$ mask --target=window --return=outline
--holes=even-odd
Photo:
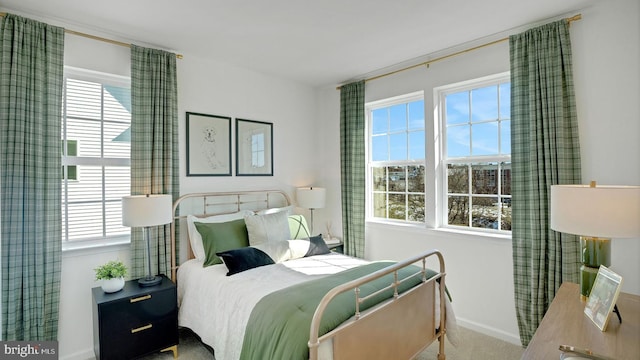
[[[449,226],[507,231],[511,231],[511,198],[510,179],[511,175],[510,138],[510,86],[508,73],[436,89],[440,112],[440,125],[443,136],[442,152],[443,186],[440,191],[443,196],[443,203],[447,206],[442,223]]]
[[[369,217],[409,222],[424,222],[425,216],[425,185],[424,181],[425,173],[425,122],[423,93],[419,92],[405,96],[373,103],[367,105],[368,143],[368,185],[370,197],[368,209]]]
[[[62,172],[63,176],[63,179],[73,180],[77,180],[77,166],[73,165],[69,165],[64,167]],[[66,156],[77,156],[77,140],[71,140],[67,139],[66,144]],[[64,140],[61,148],[62,150],[63,157],[65,154],[64,150],[65,144]]]
[[[509,72],[441,87],[434,88],[434,120],[426,120],[423,91],[366,104],[367,130],[367,221],[397,222],[434,227],[440,227],[507,234],[511,229],[510,81]],[[427,126],[427,121],[433,121],[432,126]]]
[[[62,228],[63,248],[128,241],[130,232],[129,228],[122,226],[121,211],[121,198],[130,194],[130,143],[131,105],[129,79],[97,73],[66,68],[65,73],[62,118],[63,116],[62,133],[63,150],[62,159],[63,170],[62,189]]]

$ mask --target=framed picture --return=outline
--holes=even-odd
[[[585,307],[584,312],[594,323],[601,331],[605,331],[618,297],[622,283],[622,277],[606,267],[601,265],[596,276],[593,286]]]
[[[273,124],[271,123],[236,118],[236,176],[273,176]]]
[[[187,146],[186,150],[187,158],[187,176],[232,176],[231,163],[231,118],[227,117],[187,112],[186,115],[186,134]]]

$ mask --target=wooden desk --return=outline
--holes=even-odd
[[[617,303],[622,319],[622,325],[618,320],[616,315],[612,314],[606,332],[602,332],[584,313],[585,302],[581,302],[579,285],[572,283],[563,283],[521,359],[559,359],[561,354],[559,345],[569,345],[579,348],[587,348],[598,354],[621,360],[640,360],[640,296],[624,293],[620,293]]]

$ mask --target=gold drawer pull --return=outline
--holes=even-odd
[[[147,295],[141,297],[135,298],[130,299],[130,303],[133,303],[146,300],[151,299],[151,294],[147,294]]]
[[[152,324],[150,324],[137,328],[131,330],[131,333],[135,333],[146,330],[152,328]]]

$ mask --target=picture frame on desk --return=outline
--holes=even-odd
[[[623,280],[621,276],[605,266],[601,265],[595,279],[591,292],[584,310],[584,312],[601,331],[606,331],[607,326],[618,297],[622,284]]]

